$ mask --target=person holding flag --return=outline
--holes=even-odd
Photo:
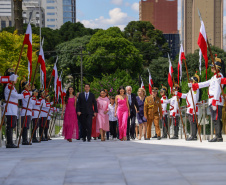
[[[204,82],[194,83],[188,83],[188,86],[192,88],[195,91],[201,88],[209,87],[208,88],[208,97],[209,95],[208,103],[211,113],[212,120],[214,124],[215,132],[215,137],[212,139],[208,141],[210,142],[223,142],[223,140],[222,133],[221,133],[223,125],[222,122],[222,105],[224,104],[223,99],[221,95],[221,88],[219,83],[218,82],[218,78],[222,79],[223,77],[224,79],[223,73],[224,75],[224,63],[222,59],[216,57],[215,58],[215,68],[213,63],[212,65],[211,63],[211,72],[215,74],[214,75],[211,79]],[[223,89],[223,84],[222,87]]]
[[[189,141],[197,140],[197,123],[195,117],[195,111],[197,116],[198,114],[198,108],[197,104],[199,99],[199,89],[198,89],[195,91],[192,89],[191,88],[192,92],[190,91],[186,94],[178,92],[176,92],[176,95],[180,98],[186,99],[187,107],[187,111],[188,119],[190,123],[191,128],[192,130],[191,137],[186,140]],[[196,74],[190,78],[190,83],[199,83],[200,81],[200,77]],[[194,101],[195,107],[194,107],[192,99],[192,95]]]
[[[160,91],[160,95],[163,97],[161,97],[162,113],[163,116],[162,120],[163,130],[163,134],[162,138],[167,138],[168,127],[168,123],[167,114],[168,116],[167,109],[167,104],[169,103],[165,102],[164,101],[164,100],[168,100],[167,96],[166,95],[167,91],[167,87],[166,87],[162,85],[162,87]]]

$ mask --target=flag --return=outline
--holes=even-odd
[[[142,78],[141,79],[141,89],[142,87],[145,91],[145,88]]]
[[[152,88],[153,82],[150,71],[149,70],[148,68],[149,78],[149,93],[152,94]]]
[[[66,96],[66,89],[64,87],[63,93],[63,97]]]
[[[199,66],[200,76],[201,74],[201,68],[202,56],[202,52],[200,48],[199,53]]]
[[[206,80],[207,78],[207,73],[208,63],[207,48],[207,37],[204,24],[202,20],[201,19],[201,24],[200,31],[197,44],[198,44],[200,49],[205,61],[206,73]]]
[[[40,73],[42,80],[43,85],[44,83],[45,90],[46,88],[46,70],[45,61],[43,49],[41,44],[40,46],[40,50],[38,59],[38,63],[40,63],[41,67],[40,65],[41,69]]]
[[[168,79],[168,83],[172,91],[173,85],[173,80],[172,82],[173,73],[173,69],[169,55],[168,53],[169,63],[169,68]]]
[[[55,63],[52,73],[53,78],[54,76],[54,84],[55,98],[57,94],[57,87],[58,73],[56,63]]]
[[[66,89],[64,87],[64,89],[61,93],[61,98],[62,104],[65,102],[63,100],[66,95]]]
[[[28,74],[29,82],[31,81],[32,71],[32,31],[30,23],[29,23],[27,27],[26,34],[25,32],[25,37],[23,43],[24,45],[28,45],[27,55],[28,61]]]
[[[186,59],[185,56],[182,44],[181,44],[179,56],[178,67],[178,84],[180,84],[182,76],[182,60],[185,59]]]
[[[62,93],[62,77],[61,79],[62,71],[61,74],[57,81],[57,103],[58,101],[59,93],[63,94]]]

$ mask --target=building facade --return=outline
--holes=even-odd
[[[201,13],[202,19],[204,22],[207,35],[210,44],[216,46],[220,48],[223,48],[223,0],[182,0],[182,41],[184,44],[184,48],[185,54],[192,53],[194,53],[195,50],[199,48],[197,44],[197,42],[199,34],[200,27],[201,25],[198,13],[198,9],[199,9]]]
[[[139,20],[142,21],[149,21],[154,25],[156,29],[160,30],[165,34],[176,34],[178,33],[177,24],[177,0],[141,0],[139,3]]]
[[[0,3],[0,30],[1,30],[6,27],[12,26],[12,15],[11,0],[1,0]]]
[[[176,57],[179,53],[180,47],[180,37],[179,33],[177,34],[163,34],[163,35],[166,40],[168,44],[168,46],[170,49],[170,54],[169,52],[170,58],[172,58],[174,61]],[[168,55],[167,55],[164,57],[168,57]]]

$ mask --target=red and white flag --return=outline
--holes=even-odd
[[[62,95],[62,77],[61,79],[62,71],[61,74],[57,81],[57,101],[58,103],[59,94],[61,93]]]
[[[28,45],[27,55],[28,61],[28,74],[29,82],[31,81],[32,71],[32,31],[30,23],[29,23],[27,27],[27,29],[25,35],[24,41],[23,43],[24,45]]]
[[[141,79],[141,89],[142,87],[145,91],[145,88],[142,78]]]
[[[149,93],[152,94],[152,88],[153,82],[150,71],[149,70],[148,68],[149,78]]]
[[[54,76],[54,85],[55,97],[56,99],[57,91],[57,87],[58,73],[56,63],[55,63],[52,73],[53,78]]]
[[[207,78],[207,74],[208,62],[207,47],[207,37],[205,29],[204,23],[201,19],[201,24],[199,36],[198,38],[198,42],[197,42],[199,46],[200,49],[205,61],[206,73],[206,80]]]
[[[169,68],[168,79],[168,83],[172,91],[173,85],[173,81],[172,79],[173,75],[173,71],[174,73],[173,69],[169,55],[168,53],[169,63]]]
[[[186,59],[185,56],[182,44],[181,44],[179,56],[178,67],[178,84],[180,84],[182,76],[182,67],[183,59]]]
[[[66,96],[66,89],[64,88],[63,92],[61,93],[63,93],[63,97]]]
[[[40,63],[41,67],[40,76],[41,74],[42,81],[42,85],[43,83],[46,90],[46,70],[45,61],[43,49],[41,44],[40,46],[40,50],[38,59],[38,63]]]

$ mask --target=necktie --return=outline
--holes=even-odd
[[[129,103],[131,106],[131,95],[129,95]]]
[[[88,93],[86,93],[86,102],[88,99]]]
[[[154,96],[154,100],[155,102],[155,98]]]

